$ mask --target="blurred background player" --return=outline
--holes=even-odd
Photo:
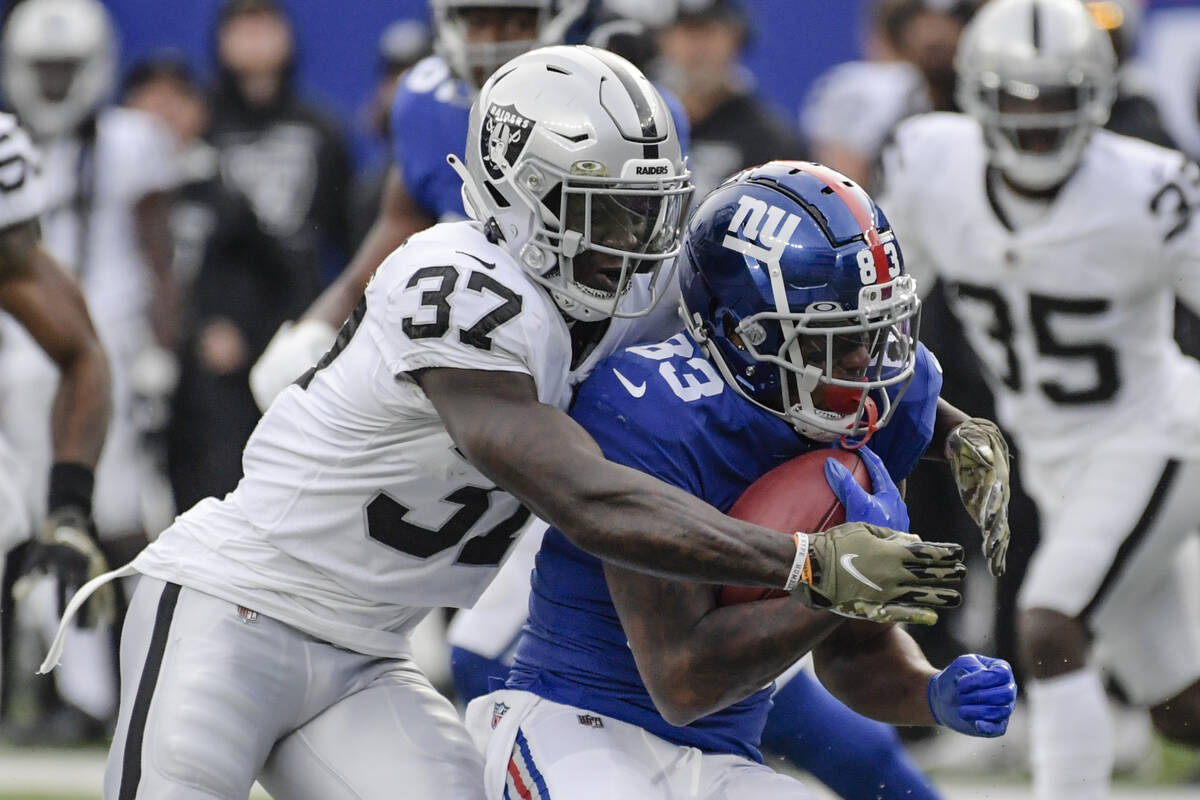
[[[146,543],[146,529],[162,525],[174,512],[155,439],[165,418],[161,410],[173,383],[172,350],[177,330],[177,297],[171,271],[172,250],[168,216],[176,176],[170,133],[155,119],[140,112],[108,105],[117,57],[114,31],[107,10],[96,0],[26,0],[10,14],[2,34],[3,89],[11,106],[40,147],[46,199],[41,221],[45,247],[79,282],[111,367],[113,412],[106,442],[95,472],[94,523],[111,561],[122,562]],[[58,369],[23,329],[6,319],[0,349],[0,374],[22,376],[22,391],[6,402],[0,426],[30,466],[32,497],[44,497],[53,456],[52,437],[45,418],[58,384]],[[66,703],[101,724],[108,722],[116,707],[115,674],[109,631],[102,627],[87,633],[88,642],[74,644],[79,655],[56,680]],[[60,609],[43,581],[27,594],[19,610],[19,625],[45,638]]]
[[[0,720],[9,739],[50,741],[59,736],[98,735],[103,732],[101,718],[72,721],[48,713],[36,719],[28,708],[14,712],[16,689],[29,689],[29,681],[17,673],[22,664],[14,658],[16,625],[15,602],[35,591],[46,595],[53,608],[59,610],[67,597],[87,579],[107,570],[91,520],[94,474],[111,414],[110,376],[107,361],[78,286],[41,244],[37,220],[46,203],[38,156],[29,139],[10,114],[0,115],[0,242],[0,307],[6,327],[19,325],[54,364],[59,376],[51,403],[43,407],[44,426],[52,439],[53,460],[40,484],[47,489],[45,497],[30,502],[27,471],[36,465],[14,450],[0,436],[0,500],[3,504],[0,545],[5,555],[0,583]],[[80,621],[91,628],[102,622],[110,624],[116,611],[113,588],[97,598]],[[0,408],[25,392],[24,375],[6,373],[0,385]],[[85,650],[97,634],[87,632],[76,639]],[[107,648],[106,636],[100,634],[101,648]]]
[[[914,339],[920,303],[883,215],[858,187],[839,190],[846,178],[814,163],[775,162],[743,172],[710,195],[691,216],[680,267],[686,330],[664,342],[628,348],[604,361],[581,386],[571,411],[609,458],[662,479],[726,510],[756,478],[793,457],[855,436],[875,444],[901,479],[934,440],[940,377],[935,361]],[[771,681],[814,646],[819,673],[840,696],[864,712],[898,724],[946,724],[973,735],[1001,735],[1016,696],[1010,670],[1003,661],[967,655],[939,674],[900,629],[871,623],[844,627],[837,616],[796,617],[786,598],[722,607],[717,587],[639,574],[588,556],[551,528],[536,559],[530,615],[506,689],[475,699],[468,711],[468,725],[487,756],[485,779],[489,799],[512,795],[536,784],[540,796],[746,798],[764,795],[812,798],[803,785],[764,766],[757,746],[772,697]],[[863,447],[875,495],[867,495],[843,469],[825,473],[853,520],[906,529],[907,513],[882,461]],[[879,782],[880,772],[846,759],[840,765],[852,773],[837,782],[845,797],[931,797],[931,788]],[[821,721],[840,746],[844,712]],[[813,725],[809,747],[825,756],[826,743]],[[820,717],[828,703],[790,711]]]
[[[1038,503],[1043,536],[1021,593],[1020,645],[1030,674],[1031,754],[1038,800],[1105,797],[1115,749],[1100,669],[1105,668],[1133,701],[1150,707],[1154,724],[1165,737],[1196,745],[1200,709],[1200,621],[1195,614],[1194,533],[1200,514],[1194,491],[1200,429],[1191,398],[1200,387],[1200,366],[1182,355],[1171,337],[1174,297],[1200,308],[1200,263],[1192,212],[1200,171],[1178,153],[1101,130],[1116,92],[1116,61],[1110,42],[1076,0],[992,0],[967,28],[956,59],[965,116],[931,115],[904,122],[885,161],[886,205],[912,262],[936,271],[996,394],[998,414],[1020,446],[1026,487]],[[1151,420],[1172,420],[1167,430]]]

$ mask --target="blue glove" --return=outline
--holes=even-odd
[[[871,495],[858,485],[850,471],[834,458],[826,459],[824,471],[826,479],[835,495],[845,508],[847,522],[861,522],[904,532],[909,532],[909,520],[907,508],[896,486],[880,458],[865,446],[856,451],[865,465],[875,493]]]
[[[935,721],[958,732],[979,737],[997,737],[1004,734],[1016,700],[1017,690],[1011,666],[1005,660],[974,654],[968,654],[957,657],[950,666],[931,677],[927,690],[927,699]]]

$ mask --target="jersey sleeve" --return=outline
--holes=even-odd
[[[884,462],[894,481],[901,481],[910,474],[932,441],[938,401],[943,381],[941,367],[933,353],[919,342],[914,376],[901,398],[888,424],[871,437],[868,445]],[[893,399],[899,390],[894,387],[888,390]]]
[[[464,253],[444,247],[423,246],[418,242],[398,249],[383,262],[368,286],[366,296],[368,311],[366,325],[393,375],[430,367],[525,372],[538,379],[548,337],[545,333],[555,321],[547,318],[545,303],[525,277],[509,274],[519,269],[510,264],[493,264],[491,270]]]
[[[469,110],[457,104],[457,84],[443,60],[435,56],[425,59],[412,68],[397,88],[390,112],[390,130],[393,160],[406,191],[420,209],[437,221],[450,216],[466,217],[462,205],[459,179],[446,162],[446,153],[453,152],[461,158],[464,150],[469,118]],[[440,135],[430,135],[430,129],[437,129]]]
[[[1159,225],[1166,252],[1165,262],[1174,266],[1173,284],[1176,295],[1193,313],[1200,314],[1200,165],[1189,159],[1183,158],[1178,173],[1171,178],[1152,197],[1151,208]]]
[[[5,228],[37,218],[45,208],[45,199],[41,173],[40,157],[27,134],[18,124],[12,115],[0,113],[0,228]]]

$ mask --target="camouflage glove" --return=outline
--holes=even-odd
[[[109,570],[108,564],[94,537],[86,513],[74,506],[65,506],[50,513],[35,538],[30,544],[22,565],[22,576],[13,587],[14,598],[18,600],[30,591],[32,575],[39,573],[50,574],[56,579],[60,616],[73,593],[87,581]],[[96,590],[75,618],[80,627],[92,627],[99,623],[109,624],[115,619],[116,599],[114,587],[109,582]]]
[[[961,547],[955,544],[922,542],[918,536],[864,523],[850,522],[836,526],[822,533],[798,534],[798,547],[806,549],[804,569],[793,595],[808,607],[827,609],[840,615],[882,623],[903,622],[931,625],[938,621],[937,608],[958,606],[961,601],[961,594],[951,587],[960,583],[965,573]]]
[[[1008,521],[1008,504],[1010,495],[1008,446],[998,427],[991,421],[980,418],[971,418],[954,428],[947,437],[947,453],[952,473],[964,506],[981,530],[983,538],[983,552],[987,560],[990,573],[994,576],[1003,575],[1010,536]]]

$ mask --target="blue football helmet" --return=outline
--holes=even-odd
[[[914,279],[906,273],[901,252],[884,214],[862,188],[838,172],[811,162],[775,161],[740,172],[712,191],[696,209],[688,224],[680,257],[681,312],[687,329],[733,389],[757,405],[792,424],[800,434],[818,441],[867,437],[888,421],[899,397],[913,376],[920,305]]]

